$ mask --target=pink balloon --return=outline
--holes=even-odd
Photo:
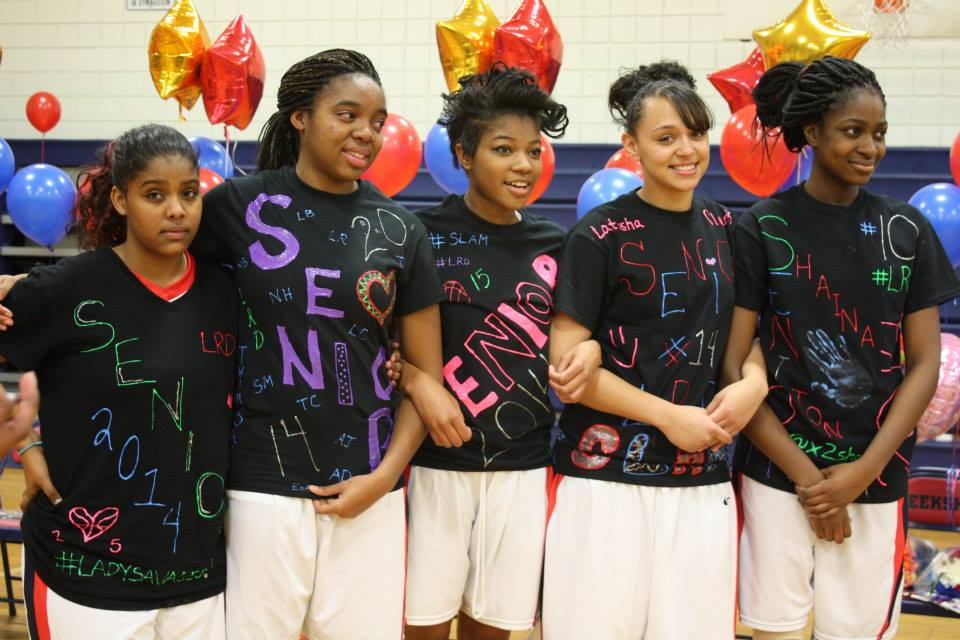
[[[917,428],[917,442],[932,439],[946,432],[960,420],[960,337],[944,331],[941,335],[941,361],[938,385],[932,400],[920,419]]]

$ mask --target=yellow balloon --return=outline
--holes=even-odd
[[[500,22],[484,0],[465,0],[452,19],[436,23],[436,33],[439,53],[448,89],[454,92],[459,86],[459,79],[466,75],[486,72],[492,63],[494,33]]]
[[[155,86],[162,99],[175,98],[182,109],[191,109],[201,95],[200,68],[204,54],[210,43],[210,38],[201,19],[191,0],[177,0],[154,28],[149,41],[149,70]]]
[[[784,19],[772,26],[753,31],[753,37],[759,46],[767,69],[782,62],[797,61],[805,64],[827,55],[852,59],[872,36],[869,32],[852,29],[838,21],[827,6],[825,0],[801,0],[800,4]]]

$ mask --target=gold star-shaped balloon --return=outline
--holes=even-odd
[[[801,0],[800,4],[784,19],[772,26],[753,31],[753,37],[760,49],[767,69],[785,61],[798,61],[805,64],[827,55],[852,59],[872,36],[869,32],[852,29],[838,21],[827,6],[825,0]]]
[[[201,19],[191,0],[178,0],[154,28],[149,41],[149,69],[155,86],[162,99],[174,97],[182,109],[191,109],[201,95],[200,70],[205,51],[210,45],[210,38]]]
[[[449,90],[454,92],[459,86],[459,80],[462,76],[485,72],[492,64],[494,32],[500,23],[495,14],[483,0],[465,0],[456,14],[451,20],[438,21],[436,25],[437,44],[446,82]]]

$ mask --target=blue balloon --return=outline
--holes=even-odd
[[[73,181],[60,168],[46,164],[33,164],[22,169],[16,173],[7,188],[7,207],[14,223],[21,232],[35,242],[50,248],[64,236],[68,226],[71,222],[77,194]]]
[[[812,169],[813,153],[811,147],[807,144],[798,154],[798,161],[795,169],[779,189],[777,192],[782,192],[799,185],[808,180]]]
[[[206,168],[216,173],[225,179],[233,177],[234,173],[234,165],[225,148],[218,142],[206,137],[200,136],[188,138],[190,142],[196,151],[200,168]]]
[[[953,266],[960,267],[960,187],[950,183],[934,183],[921,188],[910,198],[909,203],[918,209],[928,218],[937,234]]]
[[[5,140],[0,137],[0,194],[6,188],[13,177],[15,173],[15,162],[14,155],[11,148]]]
[[[448,193],[464,194],[468,186],[468,178],[466,173],[462,168],[453,166],[453,155],[450,149],[449,136],[447,128],[440,124],[434,124],[427,135],[424,145],[424,157],[427,168],[431,176],[438,185]]]
[[[643,186],[643,180],[633,172],[620,168],[605,168],[593,174],[584,184],[579,191],[577,199],[577,219],[581,218],[592,209],[613,200],[621,195],[635,190]]]

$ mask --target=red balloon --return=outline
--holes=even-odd
[[[26,106],[26,115],[31,124],[41,133],[45,133],[55,127],[61,116],[61,107],[57,97],[48,92],[39,92],[32,95],[28,100]]]
[[[216,172],[207,168],[200,167],[199,172],[200,191],[201,195],[205,195],[210,190],[214,187],[224,182],[224,179]]]
[[[509,66],[523,68],[534,73],[541,88],[548,93],[553,91],[562,62],[563,46],[560,34],[542,0],[521,0],[520,4],[513,15],[505,22],[496,28],[493,46],[493,60],[503,62]]]
[[[634,173],[643,180],[643,168],[639,161],[632,157],[625,148],[621,148],[611,156],[604,168],[620,168],[625,169]]]
[[[756,196],[765,197],[774,193],[792,173],[797,164],[797,154],[789,151],[780,137],[774,132],[769,133],[767,144],[763,144],[763,133],[756,121],[756,106],[752,104],[744,107],[733,114],[725,127],[721,138],[720,153],[722,162],[731,178],[744,189]]]
[[[537,200],[545,193],[552,181],[555,169],[555,153],[547,137],[541,134],[541,174],[531,190],[531,194],[526,204],[529,205],[533,203]]]
[[[391,197],[402,190],[413,180],[420,166],[422,157],[422,145],[415,127],[406,119],[395,114],[389,114],[382,130],[383,144],[379,153],[371,165],[361,177],[373,183],[386,195]]]
[[[707,78],[728,103],[732,114],[748,105],[753,104],[752,92],[764,72],[764,58],[758,46],[750,54],[747,59],[730,67],[708,74]]]
[[[952,146],[950,153],[949,160],[952,177],[957,185],[960,185],[960,134],[959,132]]]
[[[232,125],[243,131],[249,124],[263,95],[265,76],[264,58],[243,16],[239,14],[227,27],[205,53],[201,70],[201,83],[204,105],[210,123]]]

